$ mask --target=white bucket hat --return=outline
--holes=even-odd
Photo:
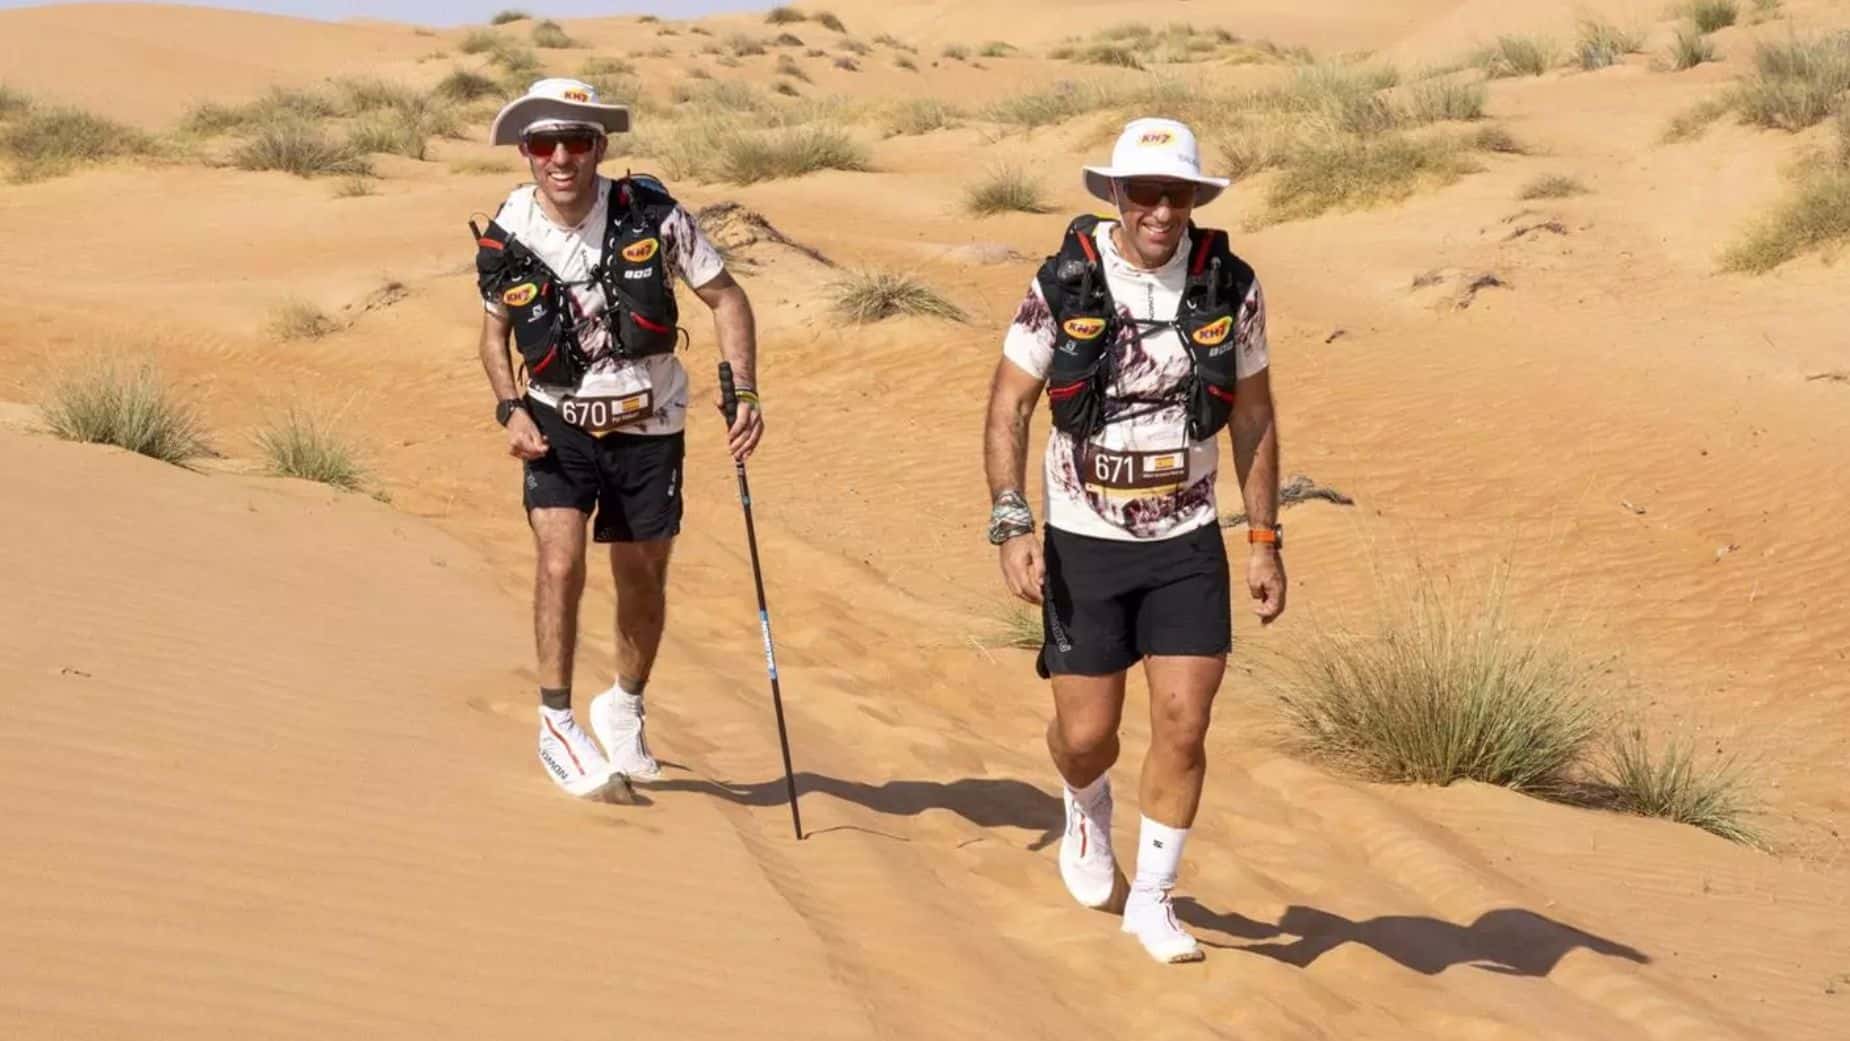
[[[1112,189],[1113,180],[1141,177],[1157,177],[1189,181],[1198,185],[1195,206],[1207,205],[1231,183],[1229,179],[1205,176],[1200,169],[1197,141],[1192,131],[1184,124],[1174,120],[1158,118],[1140,118],[1126,124],[1113,149],[1110,166],[1085,166],[1084,184],[1095,197],[1115,204]]]
[[[565,126],[582,126],[600,129],[606,133],[620,133],[629,130],[629,111],[626,106],[601,104],[594,86],[569,78],[547,78],[535,82],[525,94],[504,106],[493,121],[490,134],[491,145],[517,145],[524,133],[538,125]]]

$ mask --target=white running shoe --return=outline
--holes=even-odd
[[[612,772],[633,781],[654,781],[661,777],[660,765],[648,751],[644,730],[644,710],[641,698],[630,695],[616,687],[593,698],[588,711],[592,729],[609,754]]]
[[[1113,805],[1109,781],[1089,808],[1081,806],[1066,787],[1062,786],[1066,817],[1066,827],[1059,850],[1059,864],[1062,877],[1069,892],[1081,905],[1094,910],[1108,907],[1113,897],[1118,873],[1111,845],[1111,822]]]
[[[537,755],[549,775],[562,789],[577,797],[602,797],[611,780],[611,770],[605,757],[591,738],[574,720],[554,721],[541,712]]]
[[[1205,957],[1196,940],[1181,927],[1175,916],[1169,893],[1165,890],[1153,891],[1133,889],[1127,900],[1123,918],[1122,931],[1136,936],[1150,956],[1159,962],[1169,964],[1199,961]]]

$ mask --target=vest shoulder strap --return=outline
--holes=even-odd
[[[1230,304],[1237,307],[1244,298],[1256,276],[1252,268],[1230,249],[1230,239],[1226,230],[1215,228],[1191,228],[1192,248],[1188,273],[1191,280],[1204,278],[1215,269],[1214,260],[1220,260],[1218,268],[1222,291],[1233,290],[1238,292]]]
[[[640,214],[648,223],[659,229],[678,204],[662,183],[652,175],[632,173],[612,182],[609,211],[613,223],[632,213]]]
[[[1092,299],[1102,293],[1106,315],[1113,313],[1109,288],[1095,240],[1096,228],[1105,221],[1096,215],[1084,214],[1072,219],[1063,235],[1059,250],[1045,259],[1036,274],[1044,297],[1057,320],[1063,321],[1067,311],[1091,309]]]

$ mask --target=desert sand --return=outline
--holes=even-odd
[[[1850,540],[1850,383],[1807,377],[1850,368],[1850,300],[1842,267],[1812,254],[1763,277],[1717,273],[1716,254],[1786,189],[1781,168],[1815,139],[1720,123],[1695,143],[1658,144],[1662,125],[1748,66],[1756,38],[1850,24],[1843,4],[1789,0],[1777,22],[1716,33],[1723,61],[1668,75],[1639,55],[1613,68],[1493,82],[1488,112],[1531,148],[1403,203],[1234,232],[1267,288],[1285,466],[1355,497],[1287,509],[1292,609],[1264,632],[1239,608],[1236,656],[1215,717],[1208,788],[1179,887],[1181,915],[1211,948],[1202,966],[1158,968],[1105,915],[1076,908],[1058,884],[1059,789],[1040,742],[1049,702],[1026,651],[996,645],[1007,600],[983,533],[980,414],[1003,327],[1067,215],[1093,208],[1077,169],[1109,148],[1096,116],[1026,135],[980,125],[870,142],[876,168],[752,184],[675,183],[691,207],[734,200],[840,264],[916,272],[973,315],[843,326],[820,298],[829,267],[765,242],[740,248],[736,268],[757,309],[769,433],[750,473],[808,839],[791,839],[734,480],[710,409],[690,421],[689,512],[671,580],[669,632],[650,693],[651,741],[671,775],[637,806],[579,804],[558,795],[533,762],[529,536],[474,346],[479,320],[464,221],[492,209],[523,173],[453,173],[450,161],[492,158],[483,133],[433,143],[433,162],[383,159],[377,195],[343,200],[323,181],[178,160],[115,162],[1,190],[0,339],[0,1036],[26,1038],[675,1036],[681,1038],[1841,1039],[1850,1035]],[[1754,762],[1773,852],[1750,850],[1686,826],[1552,804],[1484,785],[1398,788],[1355,780],[1286,751],[1259,658],[1374,596],[1371,569],[1414,561],[1463,571],[1510,559],[1518,609],[1567,631],[1660,735],[1683,735]],[[859,73],[815,63],[813,92],[982,102],[1090,72],[1035,55],[1058,40],[1139,16],[1189,20],[1328,54],[1367,49],[1407,66],[1441,62],[1504,31],[1567,33],[1586,11],[1669,31],[1655,6],[1613,0],[1068,3],[831,3],[858,38],[888,31],[919,46],[916,74],[870,58]],[[173,6],[76,4],[0,12],[0,83],[159,131],[196,105],[360,72],[428,87],[454,64],[461,30],[323,23]],[[190,470],[45,434],[36,409],[50,380],[98,355],[151,358],[202,414],[222,454]],[[392,501],[264,476],[248,433],[288,402],[337,411]],[[678,80],[699,41],[615,17],[564,23],[585,45],[548,61],[668,46],[643,75]],[[1047,181],[1056,212],[973,219],[960,206],[971,173],[1004,158]],[[609,682],[609,574],[592,565],[577,688]],[[279,343],[265,323],[288,297],[308,298],[343,324],[316,341]],[[1134,681],[1117,780],[1122,851],[1148,716]],[[685,303],[696,400],[711,397],[716,350],[705,314]],[[945,44],[996,39],[1025,49],[979,67],[934,58]],[[1518,188],[1546,172],[1581,178],[1588,195],[1517,203]],[[1239,229],[1261,194],[1243,183],[1198,217]],[[712,32],[766,31],[761,13],[703,19]],[[1456,307],[1455,274],[1503,281]],[[724,73],[766,84],[770,57]],[[1228,463],[1220,506],[1238,508]]]

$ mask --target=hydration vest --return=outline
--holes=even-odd
[[[1100,217],[1084,214],[1070,223],[1058,253],[1045,259],[1036,276],[1054,320],[1056,343],[1048,378],[1048,395],[1055,429],[1088,440],[1109,424],[1179,403],[1184,405],[1190,442],[1206,441],[1227,425],[1235,399],[1237,340],[1234,329],[1255,279],[1254,270],[1230,251],[1226,231],[1188,226],[1192,246],[1186,283],[1175,317],[1165,321],[1130,320],[1121,314],[1112,296],[1094,237]],[[1141,338],[1156,330],[1174,327],[1189,355],[1192,373],[1175,387],[1155,398],[1118,398],[1106,392],[1114,376],[1110,347],[1123,335]]]
[[[602,256],[588,280],[603,289],[607,308],[596,320],[579,315],[564,280],[513,234],[491,220],[484,232],[469,222],[478,244],[476,263],[478,287],[485,298],[499,300],[506,311],[530,380],[552,386],[575,388],[591,364],[580,338],[580,322],[593,321],[607,325],[612,353],[624,359],[671,353],[678,344],[678,309],[666,266],[661,228],[677,205],[660,182],[646,175],[632,175],[610,183]]]

